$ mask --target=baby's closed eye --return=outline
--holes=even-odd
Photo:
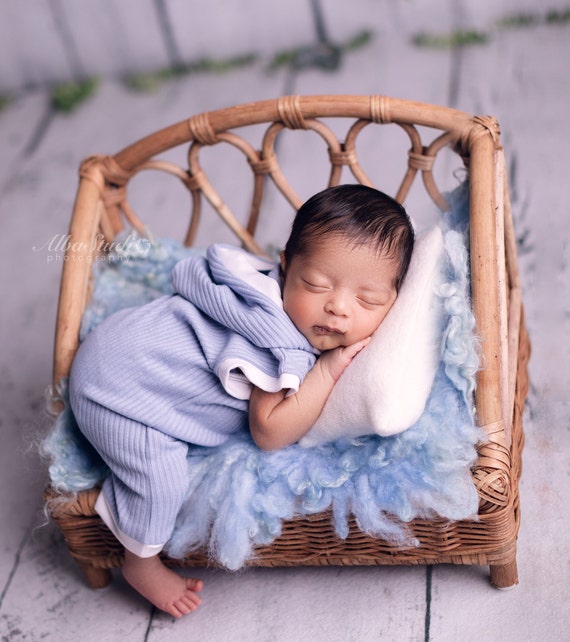
[[[366,294],[362,295],[359,295],[356,297],[359,303],[364,306],[368,306],[374,308],[381,307],[387,305],[389,301],[388,297],[377,294]]]
[[[302,279],[304,285],[309,291],[320,292],[324,292],[331,289],[331,286],[325,283],[314,280],[310,281],[306,279]]]

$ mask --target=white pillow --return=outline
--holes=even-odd
[[[305,448],[345,436],[352,437],[374,433],[385,436],[396,434],[412,426],[423,413],[441,357],[441,333],[440,320],[441,308],[434,290],[441,281],[441,268],[444,249],[443,235],[439,227],[434,227],[416,239],[409,268],[395,303],[365,349],[358,354],[335,385],[316,423],[299,442]]]

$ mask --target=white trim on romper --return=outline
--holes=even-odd
[[[220,365],[218,375],[222,385],[228,394],[238,399],[246,400],[250,398],[251,394],[252,384],[261,389],[270,392],[276,392],[283,389],[289,389],[289,394],[296,392],[299,388],[300,380],[298,376],[290,373],[284,373],[278,377],[271,377],[250,363],[238,358],[225,359]]]
[[[155,545],[144,544],[135,540],[121,531],[118,526],[108,504],[107,499],[101,491],[98,496],[94,506],[96,511],[104,522],[119,541],[128,550],[139,557],[144,558],[152,557],[161,552],[165,544]]]

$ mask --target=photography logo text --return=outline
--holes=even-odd
[[[73,241],[70,234],[56,234],[41,245],[34,245],[32,249],[34,253],[45,253],[47,264],[51,263],[71,261],[83,261],[87,262],[98,261],[128,261],[133,258],[143,258],[149,255],[151,244],[151,240],[132,232],[125,236],[109,241],[101,234],[97,234],[91,243]]]

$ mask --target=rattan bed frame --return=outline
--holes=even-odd
[[[402,550],[360,532],[353,522],[347,540],[335,537],[329,513],[291,519],[284,524],[283,533],[271,546],[257,548],[251,566],[447,564],[489,565],[492,585],[503,588],[517,584],[516,543],[519,524],[519,484],[523,440],[522,415],[528,388],[527,368],[530,346],[525,328],[509,193],[497,121],[490,117],[474,117],[458,110],[381,96],[326,95],[322,96],[289,96],[202,113],[147,136],[112,156],[89,157],[81,165],[79,187],[71,221],[69,251],[63,268],[56,333],[53,382],[55,386],[68,375],[77,346],[81,317],[90,293],[90,256],[97,233],[111,241],[126,223],[142,231],[144,227],[126,200],[129,180],[144,168],[166,171],[179,178],[189,190],[193,209],[184,244],[193,243],[200,218],[202,199],[206,198],[246,248],[259,252],[255,234],[265,186],[270,179],[295,209],[301,204],[279,163],[275,142],[283,129],[312,130],[325,140],[331,165],[329,184],[338,184],[344,165],[353,173],[349,180],[372,184],[360,165],[355,140],[366,127],[401,126],[411,141],[405,175],[395,197],[403,203],[418,172],[429,195],[444,210],[447,203],[439,191],[432,171],[435,158],[444,147],[453,149],[462,157],[470,182],[470,237],[472,300],[485,366],[478,374],[476,397],[477,419],[490,438],[480,449],[472,474],[480,499],[478,521],[416,520],[409,525],[421,546]],[[60,527],[70,552],[83,570],[91,587],[104,587],[111,579],[110,569],[122,564],[123,550],[93,510],[97,490],[85,491],[67,499],[50,487],[46,492],[50,513]],[[253,172],[253,195],[247,224],[241,224],[213,187],[198,161],[202,148],[227,143],[243,153]],[[183,168],[155,157],[176,146],[188,146],[188,168]],[[240,127],[265,124],[259,149],[240,136]],[[336,118],[351,119],[344,142],[340,142],[327,123]],[[203,550],[185,559],[185,566],[211,566],[211,561]],[[434,137],[428,145],[421,142],[425,132]],[[316,185],[315,192],[326,186]]]

